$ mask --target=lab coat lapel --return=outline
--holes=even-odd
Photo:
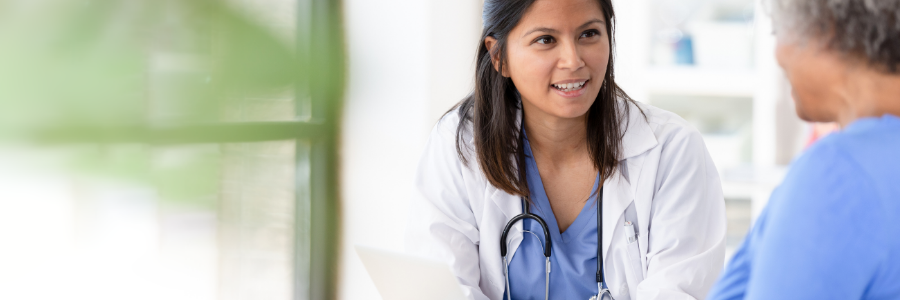
[[[515,216],[520,214],[524,211],[521,206],[521,200],[518,196],[512,195],[490,185],[490,197],[495,206],[498,207],[505,217],[501,225],[501,229]],[[510,231],[507,237],[508,249],[508,258],[511,260],[522,240],[523,226],[522,221],[516,223]]]
[[[622,151],[619,158],[619,161],[637,156],[657,146],[658,142],[653,131],[638,104],[625,103],[629,106],[627,119],[622,121],[627,124],[621,124],[620,128],[624,127],[622,134]]]
[[[637,183],[644,160],[642,154],[658,145],[658,141],[638,105],[625,102],[625,105],[629,105],[628,115],[625,121],[622,142],[622,151],[619,158],[620,163],[616,172],[604,182],[603,201],[603,255],[605,260],[618,222],[625,210],[634,199],[637,186],[630,183]]]
[[[633,198],[632,190],[630,185],[624,178],[618,170],[611,178],[607,179],[604,184],[603,197],[603,209],[602,232],[604,263],[606,258],[618,221]]]

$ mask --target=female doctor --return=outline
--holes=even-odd
[[[724,201],[718,176],[700,135],[682,119],[671,113],[633,101],[615,84],[613,68],[614,15],[611,0],[485,0],[483,14],[484,29],[477,55],[475,91],[445,115],[434,127],[418,167],[406,246],[410,251],[449,262],[468,299],[642,299],[703,299],[723,268],[725,229]]]

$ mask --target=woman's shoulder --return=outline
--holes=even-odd
[[[418,176],[422,182],[429,182],[436,178],[441,178],[440,183],[435,183],[436,186],[463,188],[471,190],[477,190],[483,188],[486,181],[478,163],[473,140],[471,136],[472,128],[471,122],[460,122],[461,118],[457,107],[442,116],[434,125],[426,143],[419,161]]]
[[[646,121],[654,131],[665,130],[680,132],[691,131],[696,131],[693,126],[680,116],[674,113],[654,106],[650,104],[635,101],[631,103],[633,108],[638,108],[646,117]]]
[[[445,153],[458,156],[460,150],[468,158],[473,154],[474,148],[474,141],[472,135],[472,122],[461,122],[460,107],[457,106],[444,114],[434,125],[429,136],[428,147],[439,148]]]
[[[644,103],[634,103],[646,116],[646,121],[656,137],[659,143],[664,145],[673,142],[684,140],[702,140],[702,137],[697,129],[682,117],[672,112]]]
[[[435,124],[433,128],[432,137],[436,134],[441,135],[449,135],[456,136],[459,125],[460,117],[459,113],[461,108],[458,104],[457,106],[450,110],[445,113]]]
[[[628,122],[625,134],[625,140],[655,140],[655,147],[661,147],[663,148],[677,146],[688,147],[704,146],[700,132],[684,119],[678,115],[669,111],[645,103],[634,101],[629,101]]]

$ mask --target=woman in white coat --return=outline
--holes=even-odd
[[[469,299],[587,299],[607,289],[613,299],[703,299],[723,266],[726,219],[720,181],[700,135],[677,115],[631,100],[614,82],[612,49],[614,15],[611,0],[485,0],[483,16],[484,30],[477,56],[475,91],[445,115],[433,129],[419,166],[412,205],[407,246],[414,253],[448,261]],[[500,236],[510,220],[526,211],[537,216],[514,222],[505,241]],[[501,243],[508,243],[506,258],[501,256]]]

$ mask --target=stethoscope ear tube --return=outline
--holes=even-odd
[[[538,222],[543,230],[545,239],[544,244],[544,256],[548,258],[551,256],[552,241],[550,237],[549,231],[545,221],[541,217],[527,212],[522,214],[517,215],[510,220],[505,227],[502,232],[500,242],[500,248],[501,256],[504,257],[507,255],[507,247],[506,240],[509,232],[512,227],[519,221],[527,218],[532,219]]]

